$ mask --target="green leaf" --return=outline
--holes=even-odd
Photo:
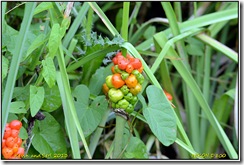
[[[55,23],[52,28],[51,33],[50,35],[48,44],[49,54],[50,57],[54,57],[56,53],[61,42],[60,31],[60,25],[57,23]]]
[[[10,111],[8,112],[18,114],[22,113],[26,113],[26,111],[27,111],[25,107],[25,103],[22,101],[14,101],[16,102],[11,102],[10,107]]]
[[[90,92],[86,85],[80,85],[78,86],[77,86],[73,92],[73,96],[75,97],[75,105],[80,124],[85,136],[86,137],[90,135],[97,127],[98,125],[101,121],[104,113],[108,107],[108,103],[105,97],[106,96],[99,96],[95,98],[93,102],[89,105],[89,100]]]
[[[30,88],[29,90],[30,86],[28,85],[24,87],[16,87],[14,88],[13,97],[11,98],[15,99],[14,98],[19,101],[25,101],[29,100],[29,96],[30,94],[29,92]]]
[[[131,137],[128,145],[125,152],[124,153],[124,158],[131,159],[148,159],[148,156],[147,149],[145,145],[139,138],[135,137]]]
[[[33,86],[31,84],[30,89],[30,107],[31,115],[33,118],[40,109],[43,103],[44,99],[44,89],[43,87],[39,87]]]
[[[204,54],[204,44],[198,40],[192,37],[188,37],[186,40],[186,41],[188,44],[186,47],[187,51],[190,55],[203,56]]]
[[[83,71],[82,80],[82,84],[87,84],[87,86],[89,82],[91,77],[101,65],[105,56],[107,55],[105,54],[100,55],[102,56],[97,56],[97,57],[91,60],[84,64],[83,69],[82,67]],[[97,44],[91,47],[88,47],[87,52],[88,55],[100,50],[104,48],[103,45]]]
[[[176,120],[173,111],[172,107],[167,103],[168,101],[164,93],[163,94],[163,90],[153,85],[151,85],[147,87],[146,91],[148,99],[148,106],[143,108],[143,114],[148,123],[150,128],[154,134],[159,140],[160,142],[166,146],[168,146],[173,143],[176,139],[177,128],[176,127]]]
[[[43,103],[41,109],[47,111],[47,112],[51,112],[55,110],[61,106],[62,102],[60,95],[59,90],[57,86],[53,86],[52,88],[47,87],[49,86],[44,86],[45,94],[44,102]]]
[[[17,37],[19,33],[19,32],[14,29],[10,26],[6,24],[6,23],[5,21],[2,25],[2,47],[6,46],[9,52],[10,51],[13,55],[14,54],[15,44],[16,46],[15,42],[16,44]]]
[[[190,44],[186,46],[186,47],[188,54],[198,56],[203,56],[204,54],[203,50],[199,49],[199,47],[198,46],[193,44]]]
[[[33,42],[30,46],[27,51],[27,53],[26,57],[30,55],[34,50],[38,48],[46,42],[48,40],[44,37],[47,37],[43,34],[40,34]]]
[[[8,59],[6,57],[2,56],[2,82],[4,80],[7,75],[9,63]]]
[[[51,156],[53,156],[53,154],[65,154],[67,153],[66,144],[63,132],[59,124],[55,119],[55,118],[48,113],[47,112],[43,112],[44,116],[45,114],[45,119],[40,121],[38,120],[36,121],[34,126],[33,131],[34,136],[32,142],[33,147],[41,154],[51,154]],[[53,157],[49,157],[51,159],[53,159]]]
[[[49,87],[51,88],[55,85],[56,77],[56,70],[54,64],[54,63],[51,57],[48,57],[44,60],[42,60],[43,71],[42,74]]]
[[[36,7],[34,11],[34,15],[39,13],[43,11],[48,9],[53,8],[52,3],[50,2],[43,2],[41,3]]]
[[[60,30],[60,34],[61,38],[64,36],[66,31],[69,27],[71,19],[70,17],[66,17],[68,18],[64,18],[61,24]]]
[[[236,89],[234,88],[230,90],[225,93],[227,95],[233,99],[234,101],[235,99],[235,95]]]
[[[12,121],[13,120],[18,120],[18,116],[12,113],[9,113],[7,121],[8,123]]]
[[[116,15],[116,21],[115,25],[117,30],[119,31],[121,29],[123,16],[123,9],[122,8],[120,9],[119,10]]]
[[[27,139],[28,138],[28,134],[25,128],[22,126],[19,133],[19,137],[22,139]]]
[[[111,70],[110,67],[105,67],[107,68],[102,67],[98,69],[97,70],[95,74],[93,74],[93,76],[91,78],[89,85],[89,87],[91,94],[96,95],[97,95],[101,92],[102,88],[102,86],[105,81],[104,77],[106,77],[111,74]]]

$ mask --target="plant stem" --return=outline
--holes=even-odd
[[[103,128],[98,127],[94,133],[93,134],[90,140],[89,151],[90,149],[90,151],[92,157],[94,153],[96,148],[98,145],[99,140],[101,136],[103,129]],[[111,111],[109,111],[109,108],[104,114],[104,115],[101,122],[100,122],[99,126],[103,126],[101,127],[105,126],[108,116]],[[88,157],[87,153],[84,158],[87,159]]]
[[[126,41],[128,41],[128,29],[129,13],[129,8],[130,2],[124,2],[123,5],[123,17],[122,21],[121,34],[122,38]],[[122,48],[122,52],[123,56],[126,56],[127,52],[128,51],[124,48]]]
[[[113,158],[117,158],[117,160],[119,155],[120,155],[123,148],[122,146],[123,144],[123,137],[124,129],[126,121],[123,117],[119,116],[116,116],[116,125],[115,132],[114,147]]]

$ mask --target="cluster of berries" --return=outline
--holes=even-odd
[[[121,52],[118,52],[112,60],[114,65],[110,68],[113,74],[106,77],[106,81],[103,85],[103,91],[105,95],[109,98],[112,108],[117,109],[122,109],[129,114],[133,112],[135,104],[138,100],[137,95],[141,90],[142,88],[142,84],[144,81],[144,76],[142,75],[143,67],[141,62],[140,59],[132,57],[132,56],[128,54],[124,57]]]
[[[20,128],[22,127],[22,123],[18,120],[14,120],[9,123],[6,124],[4,135],[2,141],[2,154],[5,159],[21,159],[24,155],[24,148],[21,147],[22,143],[22,139],[19,136]]]

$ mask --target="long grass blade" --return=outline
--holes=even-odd
[[[65,65],[64,55],[63,54],[62,45],[60,45],[59,48],[57,57],[60,70],[61,74],[61,77],[64,88],[63,91],[64,89],[67,99],[68,109],[69,109],[72,116],[72,119],[80,136],[82,141],[84,145],[84,147],[89,159],[91,159],[92,158],[86,141],[84,134],[79,122],[75,107],[73,98],[71,94],[70,83],[69,85],[68,77]]]
[[[7,121],[8,116],[9,112],[10,104],[12,97],[17,74],[19,67],[20,61],[23,55],[24,44],[26,39],[27,35],[31,22],[36,4],[36,2],[25,3],[25,9],[23,21],[18,35],[16,47],[14,52],[13,57],[11,62],[9,71],[6,84],[7,84],[4,91],[2,103],[2,128],[4,128]],[[2,129],[2,136],[3,138],[4,130],[4,129]]]
[[[65,117],[65,123],[67,130],[68,135],[71,146],[72,153],[73,157],[73,159],[80,159],[81,157],[80,155],[79,144],[77,130],[74,121],[72,119],[72,115],[71,115],[66,94],[64,88],[63,79],[62,81],[61,73],[59,72],[57,72],[57,83],[59,88],[60,94],[62,101],[63,108]]]
[[[229,58],[233,60],[233,61],[237,63],[238,61],[238,54],[236,52],[229,48],[225,45],[210,37],[205,34],[199,34],[195,37],[198,39],[202,41],[218,51],[222,52],[225,55]]]
[[[103,22],[112,34],[113,36],[118,35],[119,35],[119,33],[109,20],[102,10],[101,9],[97,4],[96,2],[88,2],[89,4],[97,14],[102,20]]]

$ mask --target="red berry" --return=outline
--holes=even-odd
[[[135,69],[139,69],[142,65],[141,61],[139,60],[141,59],[135,58],[134,61],[131,62],[131,63],[134,68]]]
[[[18,120],[14,120],[9,123],[9,127],[12,129],[17,129],[18,130],[22,127],[22,123]]]
[[[2,139],[2,148],[5,148],[6,146],[6,139]]]
[[[18,137],[17,140],[16,144],[20,147],[22,143],[22,139]]]
[[[9,127],[7,127],[5,128],[4,137],[2,138],[6,139],[11,136],[11,128]]]
[[[11,136],[14,137],[18,137],[19,133],[19,130],[13,129],[11,131]]]
[[[12,148],[16,142],[15,139],[15,138],[10,136],[10,137],[7,138],[5,143],[7,147]]]
[[[135,68],[131,65],[133,64],[128,64],[126,68],[126,72],[129,73],[131,73],[134,69]]]
[[[5,159],[8,159],[12,157],[13,153],[13,152],[12,148],[11,148],[6,147],[2,149],[2,154]]]

